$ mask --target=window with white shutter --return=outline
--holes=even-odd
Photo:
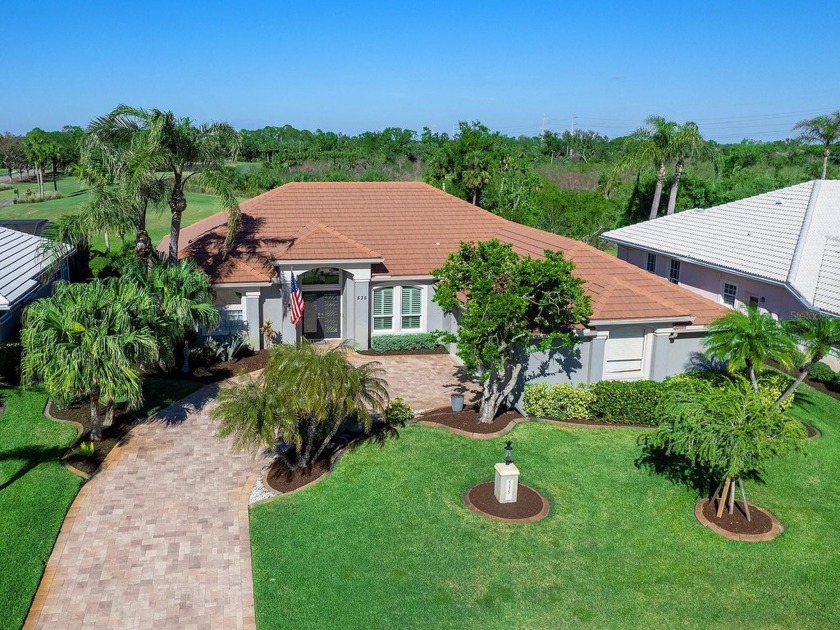
[[[605,372],[605,379],[637,378],[643,375],[644,369],[644,359],[646,331],[640,327],[624,327],[611,330],[605,346],[606,357]]]
[[[394,300],[394,287],[383,287],[373,290],[373,327],[374,331],[388,331],[393,330]]]
[[[422,290],[417,287],[402,287],[401,296],[401,330],[419,330],[421,327],[422,303]]]

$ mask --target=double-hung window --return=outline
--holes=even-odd
[[[401,316],[401,330],[419,330],[421,327],[422,303],[422,290],[417,287],[402,287]]]
[[[390,331],[394,329],[394,287],[384,287],[373,290],[373,327],[374,331]]]
[[[680,281],[681,261],[672,258],[670,265],[669,276],[669,281],[677,285]]]
[[[723,288],[723,303],[728,306],[733,307],[735,306],[735,301],[737,293],[737,285],[729,283],[724,283]]]
[[[648,253],[647,256],[647,261],[646,268],[648,272],[656,274],[656,268],[657,258],[656,254]]]

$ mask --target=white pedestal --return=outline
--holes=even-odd
[[[495,468],[494,496],[501,503],[513,503],[517,501],[519,477],[519,471],[515,464],[496,463]]]

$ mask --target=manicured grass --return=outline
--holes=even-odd
[[[9,219],[47,219],[54,220],[65,214],[77,212],[85,202],[90,199],[90,195],[76,177],[60,177],[58,181],[59,191],[65,196],[59,199],[35,203],[15,204],[0,209],[0,220]],[[187,192],[187,209],[183,216],[182,227],[189,225],[223,210],[221,202],[218,198],[212,195],[191,192]],[[152,211],[148,215],[147,228],[152,241],[156,244],[169,233],[170,223],[170,214],[167,207],[160,212]],[[37,192],[37,185],[32,183],[19,184],[15,181],[14,186],[19,189],[22,196],[27,188]],[[0,191],[0,201],[13,198],[13,190]],[[104,248],[104,239],[100,237],[93,242],[93,247],[100,249]],[[53,191],[52,182],[48,181],[45,190]],[[111,239],[112,246],[119,241],[113,233]]]
[[[762,482],[747,482],[749,499],[777,514],[787,530],[774,542],[757,544],[730,542],[699,525],[692,512],[699,492],[653,473],[636,463],[642,452],[636,441],[645,430],[568,428],[538,423],[519,425],[510,436],[523,481],[545,493],[553,504],[547,519],[531,525],[510,525],[487,520],[464,508],[461,495],[474,484],[492,478],[492,465],[501,459],[505,438],[483,441],[457,437],[441,429],[413,425],[383,447],[370,444],[345,456],[327,479],[309,489],[252,509],[251,530],[258,628],[471,628],[656,627],[825,628],[840,625],[837,581],[840,576],[840,504],[836,501],[840,446],[840,402],[805,388],[793,412],[822,430],[823,438],[808,445],[809,455],[773,463]]]
[[[16,628],[22,625],[67,511],[83,480],[65,469],[59,462],[61,456],[76,437],[76,428],[49,420],[42,415],[47,397],[42,392],[0,388],[0,395],[5,396],[6,410],[0,418],[0,628]]]

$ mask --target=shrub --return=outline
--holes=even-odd
[[[819,362],[814,365],[810,370],[809,375],[812,379],[825,384],[833,383],[840,375],[840,373],[836,372],[825,363]]]
[[[563,419],[570,418],[580,418],[585,419],[591,417],[590,406],[594,397],[591,390],[585,385],[576,386],[565,384],[556,384],[539,383],[526,387],[523,396],[523,409],[528,416]]]
[[[391,352],[421,350],[430,350],[435,348],[440,345],[438,335],[434,333],[415,333],[417,334],[394,335],[382,335],[372,337],[371,344],[371,349],[378,352]]]
[[[591,385],[590,389],[594,399],[590,408],[595,417],[605,422],[614,423],[627,423],[651,425],[657,425],[656,407],[666,392],[667,387],[659,382],[643,380],[637,381],[602,381]]]
[[[763,371],[757,378],[761,400],[766,404],[771,405],[776,401],[792,382],[792,378],[780,372],[774,371]],[[783,411],[788,409],[793,404],[796,393],[794,392],[780,404],[779,408]]]
[[[85,458],[91,458],[95,453],[95,444],[91,441],[83,441],[75,448],[70,452],[74,455]]]
[[[63,193],[56,191],[46,191],[42,199],[38,194],[32,192],[31,190],[27,190],[20,198],[16,199],[16,203],[36,203],[63,198]]]
[[[22,350],[22,345],[18,342],[0,342],[0,380],[10,383],[16,383],[19,381]]]
[[[395,397],[390,403],[385,412],[385,419],[386,423],[391,424],[403,425],[414,418],[414,412],[408,403],[400,397]]]
[[[11,184],[1,183],[0,184],[0,191],[4,191],[13,189],[14,188]]]
[[[232,360],[237,357],[240,353],[250,349],[250,343],[247,334],[243,332],[238,334],[224,337],[211,337],[206,340],[205,344],[214,354],[217,361],[222,362],[227,362]]]
[[[691,391],[697,393],[705,390],[704,382],[718,388],[726,387],[739,378],[738,374],[732,375],[721,372],[708,370],[704,371],[699,370],[687,374],[670,377],[665,380],[666,391],[671,391],[670,388],[676,388],[682,391]],[[793,379],[783,373],[772,370],[766,370],[758,375],[757,379],[762,400],[768,405],[774,403],[790,384]],[[793,404],[794,394],[780,404],[780,410],[786,410]]]

